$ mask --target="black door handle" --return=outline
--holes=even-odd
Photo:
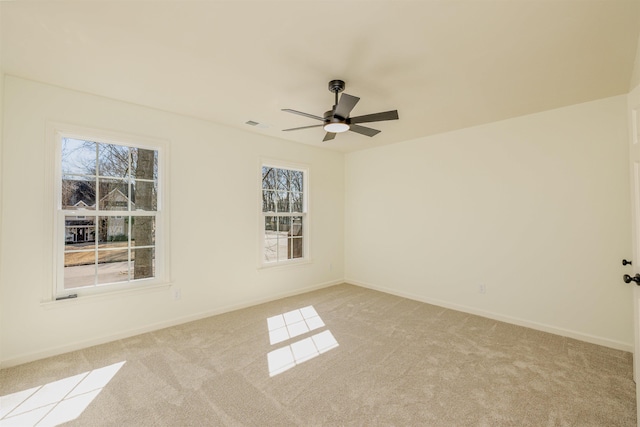
[[[631,277],[630,275],[626,274],[623,277],[623,279],[625,283],[629,283],[633,281],[637,283],[636,284],[640,286],[640,274],[636,274],[635,276]]]
[[[622,260],[622,265],[624,266],[628,265],[632,265],[632,261],[629,261],[625,259]]]

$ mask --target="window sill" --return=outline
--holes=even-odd
[[[261,270],[271,270],[284,269],[291,268],[304,265],[308,265],[313,263],[313,259],[304,259],[306,260],[297,261],[283,262],[271,264],[262,264],[256,269]]]
[[[172,286],[171,281],[166,283],[163,283],[113,291],[107,291],[97,294],[80,296],[73,298],[40,302],[40,306],[45,309],[55,309],[74,305],[97,302],[115,298],[122,296],[126,296],[140,294],[155,292],[166,290]]]

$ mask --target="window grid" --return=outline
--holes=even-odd
[[[303,259],[307,257],[306,251],[307,241],[306,201],[307,195],[307,170],[263,164],[262,169],[261,195],[262,203],[262,264],[275,264]]]
[[[156,225],[158,214],[158,150],[141,148],[113,143],[96,142],[92,140],[61,137],[61,188],[59,194],[59,213],[63,224],[62,251],[62,274],[58,281],[56,295],[68,293],[70,289],[92,288],[100,285],[122,283],[155,278]],[[134,175],[133,154],[134,150],[137,156],[138,165],[146,161]],[[110,162],[114,170],[102,169],[102,161]],[[87,173],[82,173],[77,170],[81,162]],[[137,268],[133,268],[137,257],[139,261]],[[87,155],[91,150],[95,153],[94,157]],[[73,148],[65,153],[68,144]],[[77,197],[81,200],[71,204]],[[134,197],[139,202],[135,207]],[[76,262],[70,261],[75,256]],[[134,228],[137,219],[138,225]]]

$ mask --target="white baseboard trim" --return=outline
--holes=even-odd
[[[343,282],[349,284],[382,292],[401,297],[426,303],[495,320],[549,333],[615,349],[633,353],[634,350],[633,343],[622,342],[549,325],[515,317],[502,315],[497,313],[435,299],[425,297],[380,286],[370,284],[347,278]]]
[[[523,319],[504,315],[444,301],[358,281],[353,279],[346,278],[322,283],[291,291],[282,292],[266,297],[258,298],[241,303],[229,305],[215,309],[151,324],[141,327],[119,332],[118,333],[76,342],[14,357],[0,361],[0,369],[3,369],[62,354],[158,330],[249,307],[296,295],[305,293],[344,283],[378,291],[393,295],[487,318],[558,335],[590,343],[628,352],[634,352],[633,343],[627,343],[600,337]]]
[[[12,358],[0,361],[0,369],[3,369],[70,352],[75,351],[110,342],[178,325],[225,313],[269,302],[280,299],[305,293],[344,283],[344,279],[339,279],[309,286],[295,290],[277,293],[267,297],[258,298],[239,303],[226,306],[190,315],[158,322],[141,327],[118,332],[117,333],[54,347],[39,351],[20,355]]]

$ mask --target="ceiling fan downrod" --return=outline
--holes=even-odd
[[[329,82],[328,87],[329,91],[333,92],[335,95],[335,99],[334,110],[336,105],[338,105],[339,100],[338,95],[340,92],[344,91],[345,87],[345,82],[341,80],[333,80]]]

